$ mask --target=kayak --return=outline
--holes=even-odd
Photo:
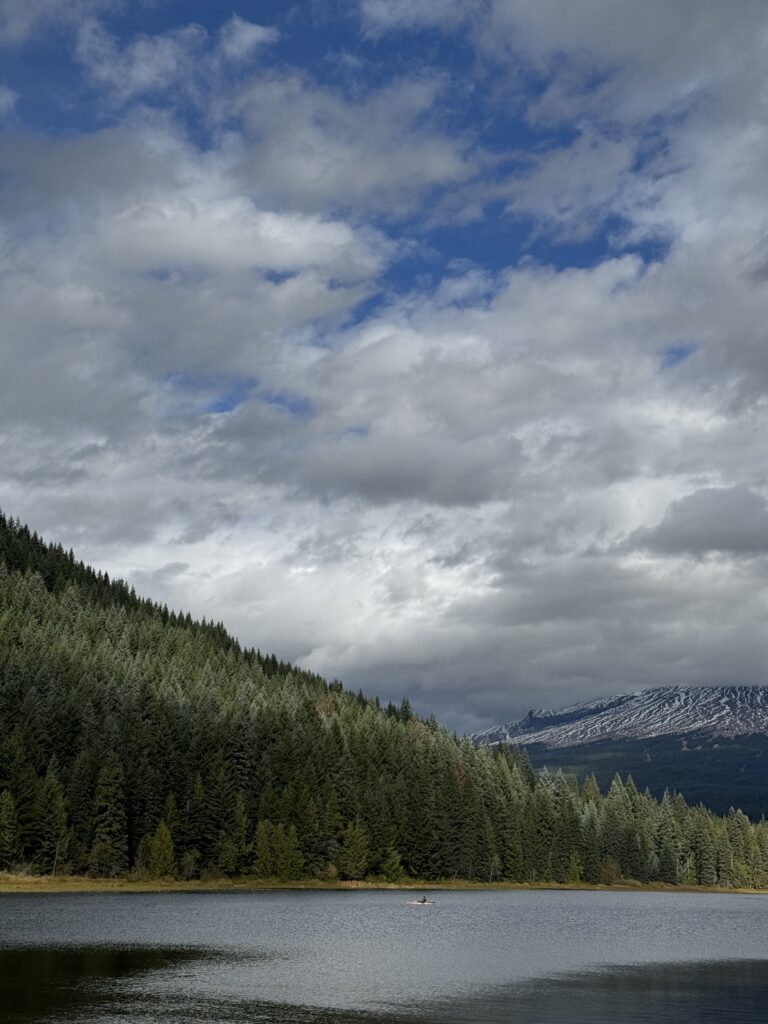
[[[407,901],[407,905],[416,905],[420,906],[433,905],[433,901]]]

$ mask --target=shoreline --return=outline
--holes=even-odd
[[[133,877],[95,878],[83,876],[19,875],[0,872],[0,894],[61,893],[190,893],[201,892],[232,893],[278,891],[409,891],[418,890],[441,891],[586,891],[706,893],[732,895],[768,895],[767,889],[692,886],[651,883],[645,884],[628,882],[605,885],[542,883],[488,883],[453,880],[431,881],[407,880],[395,883],[372,881],[317,881],[313,880],[281,881],[255,878],[233,879],[227,877],[192,881],[142,879]]]

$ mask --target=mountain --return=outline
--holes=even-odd
[[[128,585],[82,563],[59,545],[46,543],[23,524],[0,514],[0,870],[15,866],[47,873],[57,870],[109,875],[135,870],[155,876],[177,874],[187,878],[257,873],[259,877],[353,879],[375,873],[388,879],[454,877],[481,879],[515,870],[502,851],[516,795],[509,778],[529,794],[536,783],[527,757],[476,749],[437,724],[414,716],[407,701],[389,706],[241,644],[220,624],[197,621],[137,595]]]
[[[594,773],[600,786],[607,786],[615,773],[631,774],[636,783],[660,798],[667,787],[684,793],[689,801],[701,801],[721,813],[736,805],[755,817],[768,814],[768,687],[731,686],[713,687],[666,686],[607,697],[552,710],[535,709],[522,719],[476,733],[472,738],[477,745],[504,743],[525,748],[536,768],[562,769],[581,777]]]
[[[577,785],[574,768],[537,777],[525,750],[461,741],[433,720],[414,715],[407,700],[387,706],[239,643],[224,627],[157,605],[0,513],[0,870],[191,878],[247,875],[261,879],[465,879],[479,881],[612,883],[622,878],[675,884],[768,887],[768,822],[751,823],[740,809],[721,817],[676,795],[659,800],[639,790],[631,779],[607,779],[603,793],[592,777]]]
[[[759,734],[768,735],[768,687],[731,686],[713,687],[666,686],[622,694],[553,710],[531,710],[524,719],[479,732],[472,739],[477,743],[507,743],[518,745],[541,743],[548,747],[571,747],[607,739],[645,739],[662,736],[682,736],[692,733],[729,737]]]

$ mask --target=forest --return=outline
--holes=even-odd
[[[622,880],[725,887],[768,887],[768,825],[733,808],[722,817],[669,791],[659,800],[617,775],[604,793],[593,778],[533,769],[523,750],[477,747],[413,712],[408,701],[386,705],[253,649],[243,648],[221,625],[197,620],[137,596],[125,583],[91,569],[59,545],[46,543],[21,523],[0,513],[0,870],[184,879],[249,876],[259,879],[450,880],[611,884]]]

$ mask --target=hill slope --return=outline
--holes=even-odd
[[[527,881],[614,881],[620,877],[711,885],[768,885],[768,828],[733,810],[723,819],[668,794],[659,803],[628,780],[613,779],[602,796],[593,778],[580,787],[563,773],[536,778],[524,751],[474,746],[413,715],[407,702],[382,709],[378,702],[238,644],[221,625],[199,622],[137,597],[129,587],[83,565],[56,545],[46,545],[23,525],[0,515],[0,870],[20,866],[46,874],[64,870],[108,876],[133,871],[152,877],[254,874],[262,878],[403,877]]]
[[[201,623],[137,597],[128,587],[86,567],[56,545],[47,545],[20,523],[0,518],[0,867],[23,861],[44,872],[67,865],[71,870],[113,875],[131,868],[229,874],[255,870],[266,876],[362,876],[369,873],[485,878],[504,869],[499,833],[510,813],[509,775],[517,759],[525,776],[516,775],[518,785],[529,785],[532,774],[525,758],[480,752],[433,723],[417,720],[406,703],[381,709],[378,702],[241,646],[219,625]]]

